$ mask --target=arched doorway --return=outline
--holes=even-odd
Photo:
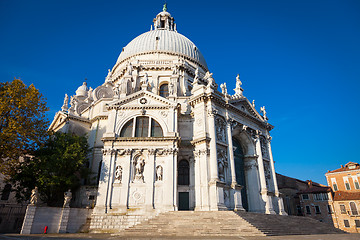
[[[181,160],[178,164],[178,183],[179,187],[181,186],[182,191],[179,191],[178,196],[178,209],[179,211],[184,210],[189,210],[190,206],[189,205],[189,195],[190,175],[190,171],[189,162],[186,160]],[[186,192],[185,190],[186,187]]]
[[[248,211],[248,204],[246,188],[246,184],[244,166],[244,155],[240,142],[236,139],[234,138],[232,139],[233,143],[234,151],[235,171],[236,179],[237,183],[243,186],[243,188],[241,191],[242,200],[242,204],[245,210]]]

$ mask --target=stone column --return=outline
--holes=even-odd
[[[34,205],[28,205],[27,208],[23,223],[22,228],[20,234],[31,234],[31,230],[33,223],[36,211],[36,206]]]
[[[271,139],[270,135],[267,139],[267,145],[269,153],[270,161],[270,167],[272,175],[274,187],[275,193],[276,198],[277,196],[279,210],[279,214],[282,215],[288,215],[285,210],[283,203],[283,199],[280,197],[280,193],[279,193],[277,181],[276,177],[276,173],[275,171],[273,158],[271,146]]]
[[[173,165],[173,201],[174,211],[177,211],[178,209],[178,204],[177,206],[178,201],[177,180],[177,158],[178,150],[179,149],[176,148],[172,149]]]
[[[208,112],[208,119],[207,117],[208,125],[208,129],[210,137],[210,177],[211,181],[218,181],[218,172],[217,153],[216,140],[215,121],[215,114],[217,114],[217,110],[214,110],[210,108]]]
[[[148,189],[152,189],[153,190],[148,192],[150,193],[146,195],[146,199],[145,201],[146,207],[148,210],[152,210],[154,207],[154,200],[155,180],[155,172],[156,166],[155,157],[156,149],[148,149],[148,163],[147,176],[145,176],[147,179],[146,184]]]
[[[232,187],[231,191],[234,201],[234,210],[237,211],[243,211],[245,210],[242,205],[241,192],[242,187],[237,183],[236,179],[235,162],[234,155],[234,151],[232,137],[232,128],[231,123],[232,123],[231,119],[228,119],[227,124],[227,128],[228,146],[229,158],[231,174],[231,187]]]
[[[109,166],[108,179],[106,199],[106,205],[105,205],[107,213],[112,207],[112,200],[111,202],[113,191],[113,187],[114,171],[114,167],[116,158],[117,150],[113,149],[111,151]]]
[[[119,200],[121,212],[126,212],[128,207],[129,189],[129,184],[131,181],[131,177],[132,163],[131,165],[132,150],[130,149],[122,149],[124,150],[119,150],[119,155],[124,155],[123,159],[125,160],[123,162],[122,160],[123,174],[121,183],[120,202]]]
[[[222,188],[219,192],[219,190],[217,184],[219,182],[218,173],[217,150],[216,141],[215,118],[215,114],[217,114],[216,110],[212,109],[211,105],[207,108],[209,108],[207,116],[208,127],[208,131],[210,138],[210,157],[209,161],[210,171],[209,192],[210,196],[210,210],[217,210],[219,209],[219,205],[225,205],[219,201],[221,197],[219,195],[223,194]]]
[[[271,198],[269,198],[268,194],[268,190],[266,185],[266,181],[264,167],[261,149],[260,137],[258,133],[257,133],[255,137],[256,153],[258,157],[257,159],[259,175],[260,178],[261,190],[260,192],[265,203],[265,213],[268,214],[276,214],[273,209],[272,206]]]
[[[110,168],[109,170],[109,168],[111,160],[111,157],[113,149],[105,147],[102,151],[103,155],[103,157],[100,176],[98,188],[98,192],[96,201],[96,205],[94,209],[94,213],[103,213],[107,211],[106,206],[107,208],[107,202],[108,194],[109,188],[108,190]]]
[[[209,200],[208,174],[207,171],[202,170],[208,168],[207,163],[207,159],[208,151],[204,145],[202,149],[201,147],[195,146],[194,156],[196,157],[194,158],[195,164],[195,211],[210,211]]]
[[[253,156],[244,156],[244,163],[245,175],[247,184],[247,188],[248,202],[249,211],[258,212],[263,212],[262,205],[261,201],[262,202],[259,192],[261,188],[261,185],[259,181],[258,171],[257,156],[255,155]]]

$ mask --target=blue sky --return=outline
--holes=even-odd
[[[168,10],[175,19],[178,31],[193,41],[202,52],[217,83],[226,82],[230,93],[235,86],[235,78],[238,72],[243,83],[244,94],[251,102],[254,98],[257,110],[265,104],[270,123],[274,125],[272,146],[276,169],[279,173],[304,180],[309,179],[325,184],[325,171],[335,169],[350,161],[360,162],[358,156],[360,128],[357,123],[359,118],[360,62],[360,1],[356,0],[271,0],[205,1],[168,1]],[[103,83],[108,69],[113,67],[122,48],[135,37],[149,30],[153,19],[162,9],[163,0],[147,1],[65,0],[39,1],[0,0],[0,81],[10,81],[15,77],[20,78],[27,84],[33,83],[47,99],[50,109],[48,116],[50,121],[61,106],[65,92],[71,96],[87,77],[88,85],[94,88]]]

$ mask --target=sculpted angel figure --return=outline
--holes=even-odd
[[[220,85],[220,87],[222,91],[222,93],[226,96],[228,94],[227,91],[226,83],[224,83]]]

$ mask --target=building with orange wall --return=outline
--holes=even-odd
[[[360,232],[360,217],[359,213],[360,207],[360,166],[358,163],[350,162],[345,165],[346,166],[341,165],[341,168],[332,171],[328,171],[325,175],[327,180],[328,185],[332,188],[333,194],[332,201],[330,200],[329,202],[332,206],[332,216],[335,227],[337,227],[345,231],[355,233]]]

